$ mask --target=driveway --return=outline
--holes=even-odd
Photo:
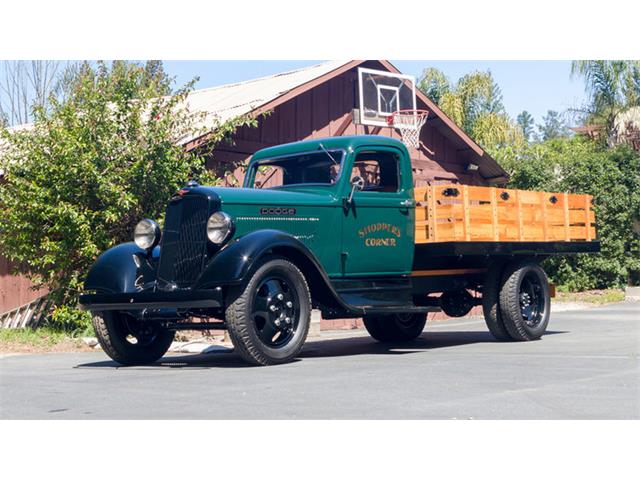
[[[0,359],[0,418],[7,419],[327,419],[636,419],[640,418],[640,302],[615,304],[597,308],[552,314],[548,334],[539,341],[524,343],[501,343],[493,341],[481,320],[454,320],[429,324],[419,339],[406,345],[384,346],[361,334],[308,342],[300,359],[292,363],[273,367],[247,367],[231,351],[197,355],[171,354],[152,366],[119,367],[101,352],[11,356]]]

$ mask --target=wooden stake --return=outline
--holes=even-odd
[[[514,193],[516,197],[516,203],[518,222],[518,241],[524,241],[523,222],[522,214],[521,201],[519,193],[520,192],[516,190]]]
[[[495,187],[491,187],[491,199],[492,215],[493,237],[494,241],[499,241],[498,213],[497,198],[496,191]]]
[[[586,236],[586,240],[591,241],[592,239],[591,231],[590,212],[590,208],[591,198],[589,195],[585,195],[585,220]]]
[[[564,209],[564,223],[565,241],[571,241],[570,228],[569,209],[568,198],[568,194],[566,191],[563,195]]]
[[[468,186],[464,184],[462,188],[463,192],[463,207],[464,229],[464,237],[465,241],[470,241],[471,237],[470,226],[470,219],[468,191]]]
[[[428,192],[428,208],[427,212],[429,224],[429,230],[431,241],[436,242],[437,240],[437,230],[436,207],[436,185],[430,185]]]
[[[548,228],[547,205],[547,197],[546,199],[547,193],[545,192],[540,192],[540,195],[539,195],[542,207],[543,225],[543,235],[544,241],[548,241]]]

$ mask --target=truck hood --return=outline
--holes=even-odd
[[[337,200],[335,193],[329,188],[323,188],[303,187],[292,189],[279,189],[275,190],[261,189],[235,188],[225,188],[222,187],[209,189],[219,197],[222,209],[227,205],[259,205],[270,206],[274,205],[291,206],[327,206],[335,204]]]

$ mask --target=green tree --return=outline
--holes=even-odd
[[[451,90],[450,82],[444,73],[438,69],[431,67],[424,70],[418,82],[417,87],[423,92],[435,103],[439,105],[441,103],[443,96]]]
[[[505,111],[502,101],[502,95],[499,87],[494,80],[490,72],[480,72],[476,71],[461,77],[456,84],[455,91],[461,100],[464,112],[463,127],[467,131],[472,131],[474,125],[482,115],[490,114],[503,115]]]
[[[166,73],[164,69],[163,62],[159,60],[149,60],[144,63],[145,75],[145,82],[161,95],[171,95],[171,87],[173,83],[173,78]]]
[[[442,72],[434,68],[428,68],[423,73],[417,85],[458,125],[477,142],[492,154],[510,143],[522,143],[524,138],[518,127],[508,116],[503,105],[501,90],[493,78],[490,72],[473,72],[460,78],[453,87]]]
[[[192,89],[193,82],[177,90],[174,96],[158,98],[157,94],[166,88],[155,72],[150,79],[144,65],[115,62],[111,67],[99,61],[94,67],[83,63],[74,78],[66,101],[52,99],[50,109],[34,108],[35,125],[32,131],[9,132],[6,128],[0,131],[0,143],[4,143],[1,167],[5,169],[7,183],[0,186],[0,250],[11,260],[19,264],[37,284],[46,285],[53,293],[58,305],[74,299],[89,267],[100,253],[116,244],[130,239],[133,227],[143,217],[161,219],[169,197],[190,178],[204,175],[205,164],[202,156],[187,152],[177,141],[192,133],[204,134],[209,131],[195,128],[201,119],[184,108],[185,98]],[[241,118],[219,125],[212,125],[211,144],[221,141],[240,125],[254,124],[253,120]]]
[[[586,122],[604,126],[606,134],[606,139],[610,139],[616,134],[615,127],[615,119],[618,114],[634,106],[640,105],[640,61],[623,61],[587,60],[572,62],[571,74],[583,77],[586,91],[589,95],[589,103],[586,108]]]
[[[570,136],[570,131],[566,123],[558,112],[553,110],[548,110],[547,115],[543,116],[543,124],[538,125],[539,135],[543,141]]]
[[[517,122],[521,129],[523,134],[526,141],[530,141],[534,133],[534,120],[532,116],[528,111],[524,110],[524,111],[520,113],[517,117]]]

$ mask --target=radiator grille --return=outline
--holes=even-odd
[[[158,277],[163,281],[172,283],[183,288],[192,285],[200,273],[202,269],[206,254],[206,224],[208,217],[208,201],[206,197],[189,196],[172,202],[167,209],[161,249],[160,261],[158,271]]]

